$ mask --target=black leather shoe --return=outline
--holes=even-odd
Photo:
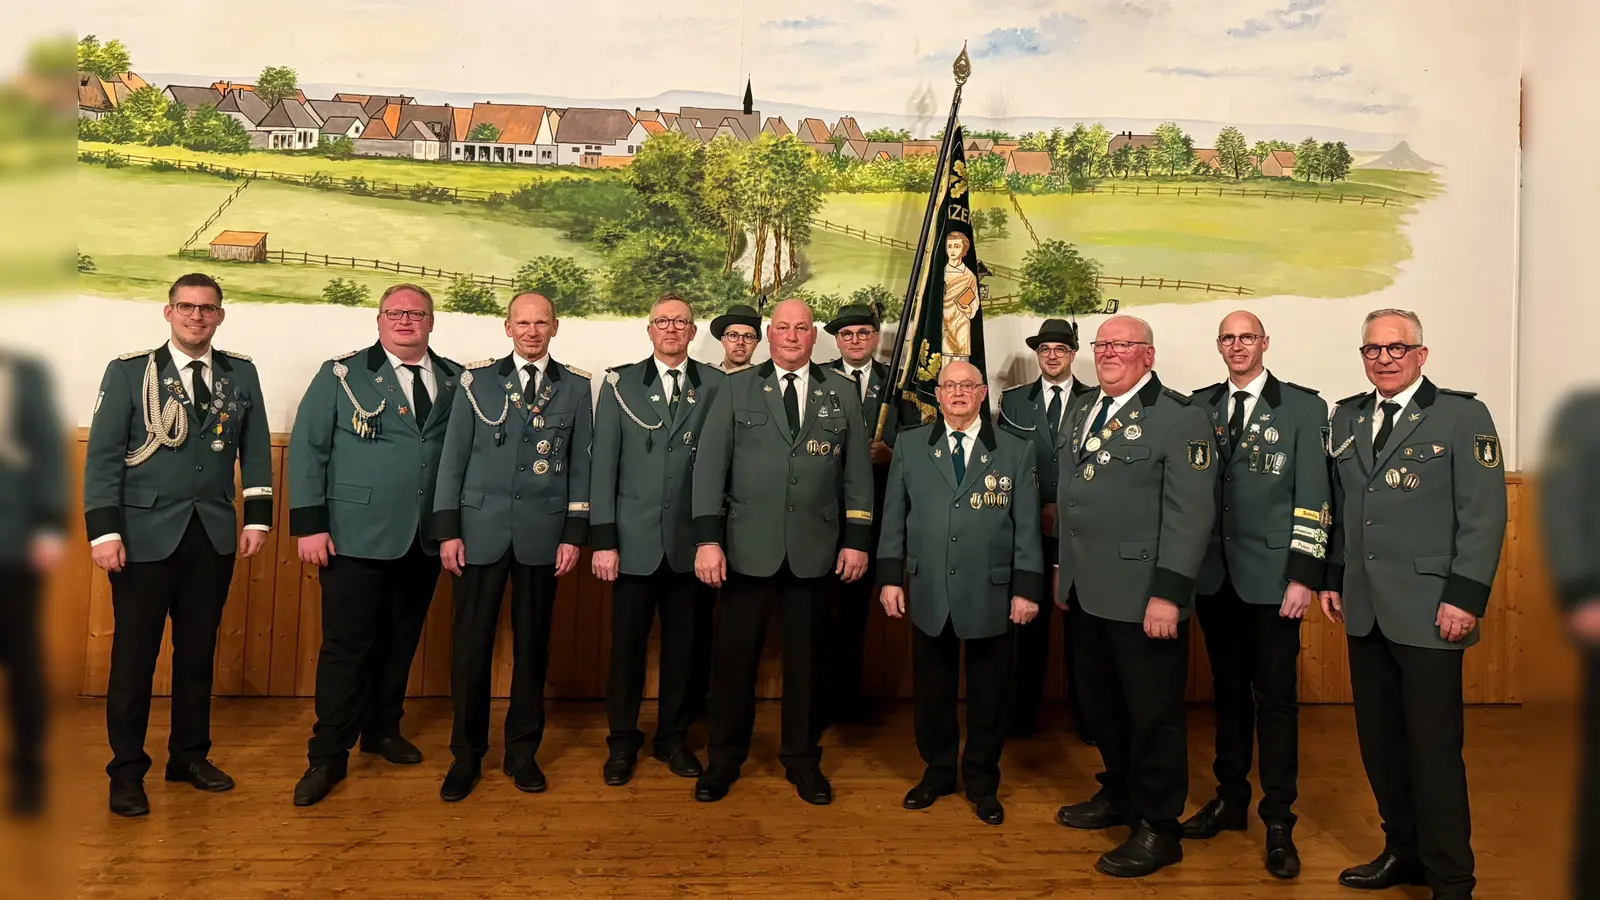
[[[1214,798],[1208,802],[1190,818],[1182,823],[1182,838],[1188,840],[1212,838],[1223,831],[1242,831],[1247,829],[1247,810],[1238,804],[1219,798]]]
[[[294,788],[293,802],[296,807],[312,806],[326,798],[336,784],[343,780],[346,775],[346,766],[328,765],[313,765],[307,769]]]
[[[200,790],[210,792],[225,792],[233,789],[236,785],[233,779],[210,762],[210,760],[187,763],[176,763],[169,761],[166,766],[165,781],[187,783]]]
[[[530,758],[518,762],[510,767],[507,773],[511,776],[514,786],[520,791],[527,793],[541,793],[547,791],[547,781],[544,774],[534,759]]]
[[[678,745],[664,752],[658,749],[654,751],[652,755],[655,760],[665,763],[673,774],[679,777],[690,778],[698,778],[703,772],[701,764],[694,754],[683,745]]]
[[[114,814],[125,817],[138,817],[147,815],[149,811],[148,800],[141,781],[118,782],[113,780],[110,787],[109,808]]]
[[[694,797],[698,802],[718,802],[728,794],[732,784],[740,776],[735,772],[730,772],[713,764],[699,777],[695,786]]]
[[[622,750],[612,750],[603,767],[603,776],[605,783],[609,786],[621,786],[627,784],[633,776],[635,765],[635,761],[632,753]]]
[[[1266,854],[1266,868],[1269,873],[1280,879],[1294,879],[1300,874],[1301,860],[1292,839],[1292,824],[1281,822],[1267,822]]]
[[[424,760],[422,754],[418,748],[399,734],[375,740],[361,740],[361,752],[380,755],[389,763],[399,765],[418,765]]]
[[[480,774],[479,764],[457,760],[452,762],[440,790],[440,797],[447,802],[458,802],[470,795]]]
[[[910,810],[919,810],[928,808],[940,797],[947,796],[954,793],[954,787],[947,787],[934,784],[924,779],[908,791],[903,801],[903,807]]]
[[[791,784],[795,785],[800,798],[813,805],[827,805],[831,803],[832,797],[831,785],[819,770],[807,770],[798,774],[791,772],[787,777]]]
[[[1106,875],[1125,878],[1143,877],[1183,860],[1181,841],[1176,835],[1163,835],[1141,821],[1135,825],[1129,837],[1123,844],[1101,856],[1096,864],[1096,869]]]
[[[990,825],[999,825],[1003,823],[1005,815],[1003,806],[995,795],[988,795],[975,799],[975,813],[980,820]]]
[[[1087,830],[1098,830],[1131,823],[1127,811],[1108,800],[1103,793],[1098,793],[1089,800],[1060,808],[1056,817],[1058,824],[1068,827]]]
[[[1371,862],[1346,869],[1339,876],[1340,885],[1361,890],[1382,890],[1397,886],[1425,884],[1425,870],[1417,858],[1402,858],[1386,851]]]

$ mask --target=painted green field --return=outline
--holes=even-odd
[[[1417,201],[1387,208],[1280,199],[1081,194],[1025,196],[1017,198],[1040,238],[1070,241],[1101,264],[1103,275],[1177,279],[1248,288],[1253,296],[1349,297],[1388,286],[1412,253],[1401,227]],[[912,253],[817,229],[808,255],[811,290],[847,292],[868,284],[883,283],[898,291],[908,279]],[[915,242],[926,198],[909,194],[830,195],[820,217],[855,228]],[[1033,243],[1005,194],[983,193],[972,197],[975,209],[1004,208],[1009,215],[1009,237],[979,241],[979,256],[988,263],[1019,268]],[[1231,292],[1114,287],[1105,292],[1126,304],[1190,302],[1235,295]],[[1434,183],[1427,175],[1385,172],[1386,188],[1416,192]],[[1013,293],[1017,287],[1005,278],[993,277],[991,290],[998,296]]]
[[[178,146],[155,147],[109,144],[79,141],[78,152],[114,152],[127,156],[205,163],[210,166],[276,172],[295,175],[326,174],[338,180],[361,177],[373,182],[408,184],[427,183],[447,187],[508,193],[532,181],[561,178],[597,179],[618,177],[613,171],[564,167],[498,164],[437,162],[396,159],[362,158],[335,160],[318,156],[260,150],[237,154],[192,151]]]
[[[370,258],[451,270],[511,276],[522,263],[544,254],[569,255],[588,266],[597,263],[586,248],[567,241],[560,232],[538,225],[531,215],[507,206],[494,210],[480,204],[440,205],[365,197],[260,181],[250,185],[194,245],[202,249],[217,232],[227,229],[268,232],[268,248]],[[79,290],[113,297],[158,297],[177,275],[200,268],[219,276],[232,298],[260,301],[320,301],[322,287],[336,275],[368,285],[374,297],[394,281],[415,280],[441,288],[444,282],[379,272],[284,264],[226,263],[177,257],[176,250],[238,184],[208,176],[79,165],[76,177],[79,195],[78,250],[93,257],[97,272],[79,276]]]

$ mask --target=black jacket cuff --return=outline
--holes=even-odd
[[[877,581],[877,586],[904,586],[905,568],[904,558],[896,557],[892,558],[879,556],[876,561]]]
[[[432,514],[432,537],[439,542],[461,538],[461,514],[459,509],[453,510],[439,510]]]
[[[591,524],[589,533],[591,549],[595,551],[609,551],[618,549],[617,525],[612,524]]]
[[[1289,554],[1285,573],[1288,580],[1302,584],[1314,591],[1319,589],[1325,577],[1326,563],[1302,553],[1291,551]]]
[[[1344,578],[1344,565],[1329,562],[1326,568],[1323,590],[1342,593]]]
[[[124,534],[122,510],[118,507],[103,507],[86,511],[85,516],[86,532],[88,539],[92,541],[104,535],[115,533]]]
[[[589,531],[589,524],[586,516],[569,516],[565,522],[560,540],[561,543],[581,546],[587,542]]]
[[[872,528],[871,523],[848,521],[843,528],[841,546],[846,549],[870,552],[872,548]]]
[[[1013,570],[1010,592],[1012,597],[1020,597],[1040,604],[1044,592],[1044,578],[1042,574],[1024,570]]]
[[[243,500],[244,524],[271,526],[273,517],[272,497],[254,497]]]
[[[1157,567],[1154,572],[1149,596],[1165,599],[1182,608],[1189,606],[1192,602],[1195,585],[1195,579],[1165,568]]]
[[[1043,555],[1047,565],[1053,565],[1058,564],[1059,558],[1059,538],[1046,535],[1042,537],[1042,543]]]
[[[692,527],[694,540],[697,545],[708,544],[720,544],[722,536],[722,517],[718,515],[706,515],[693,518]]]
[[[1480,618],[1486,613],[1491,587],[1461,575],[1451,574],[1448,579],[1441,601],[1466,611]]]
[[[1563,608],[1570,610],[1586,602],[1600,597],[1600,572],[1586,577],[1556,585],[1555,590],[1558,601]]]
[[[289,522],[291,536],[303,536],[329,532],[330,528],[328,508],[324,506],[291,508]]]

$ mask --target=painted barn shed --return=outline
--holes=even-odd
[[[262,232],[225,230],[210,241],[210,251],[211,257],[218,260],[263,263],[267,261],[267,232]]]

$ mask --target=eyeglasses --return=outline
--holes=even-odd
[[[221,314],[221,307],[215,304],[197,304],[181,301],[170,305],[180,316],[187,317],[198,314],[207,319],[215,318]]]
[[[1139,341],[1095,341],[1091,345],[1094,352],[1098,354],[1114,353],[1120,355],[1125,354],[1135,347],[1148,345],[1149,342]]]
[[[1239,335],[1229,334],[1218,335],[1217,343],[1222,346],[1232,345],[1236,342],[1241,345],[1247,347],[1253,347],[1264,335],[1249,333],[1237,334]]]
[[[1386,354],[1392,360],[1402,359],[1412,351],[1422,348],[1422,344],[1415,344],[1394,343],[1389,345],[1367,344],[1359,348],[1363,357],[1368,360],[1377,360],[1381,354]]]
[[[842,340],[849,341],[865,341],[873,339],[877,334],[876,329],[865,328],[861,329],[842,330],[837,333],[836,337]]]
[[[682,317],[658,317],[651,320],[651,325],[658,330],[683,330],[693,323],[690,320]]]
[[[939,385],[940,389],[946,392],[957,394],[963,394],[974,393],[986,386],[982,383],[970,382],[947,382]]]
[[[737,343],[749,343],[753,344],[759,342],[759,335],[728,332],[724,332],[722,339],[724,341],[731,341]]]
[[[427,311],[419,310],[386,309],[383,312],[384,317],[390,321],[400,321],[403,319],[407,321],[420,322],[432,314]]]
[[[1071,348],[1061,345],[1042,345],[1035,351],[1039,356],[1049,358],[1066,357],[1074,352]]]

